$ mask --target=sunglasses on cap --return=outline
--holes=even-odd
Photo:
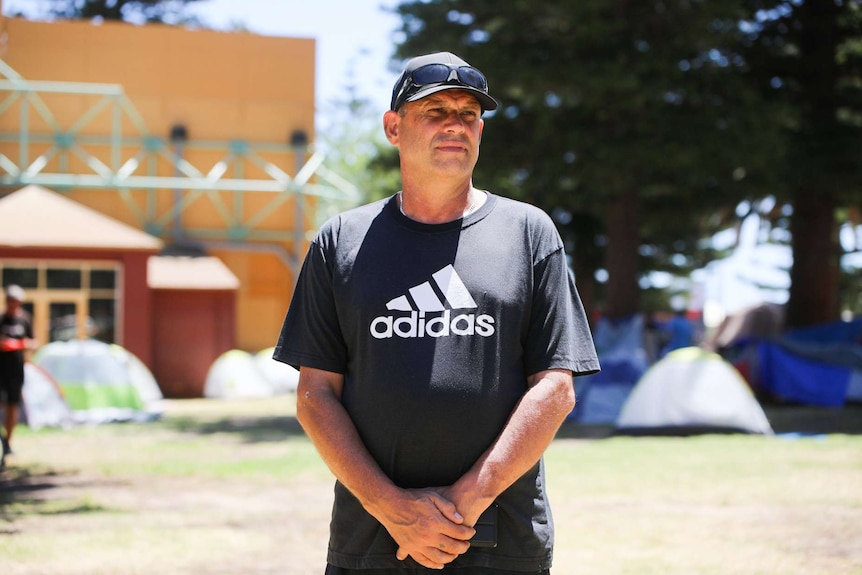
[[[488,84],[484,75],[477,69],[470,66],[452,66],[440,63],[432,63],[420,67],[405,74],[402,80],[400,89],[392,99],[392,109],[397,110],[414,94],[424,87],[433,84],[453,84],[475,89],[487,94],[488,90]]]

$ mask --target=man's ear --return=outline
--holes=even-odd
[[[400,117],[397,112],[389,110],[384,113],[383,120],[384,133],[387,139],[392,145],[397,145],[398,141],[400,124]]]

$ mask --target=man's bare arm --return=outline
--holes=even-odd
[[[473,528],[460,524],[462,519],[452,503],[433,490],[401,490],[384,474],[363,443],[353,423],[340,400],[344,378],[342,374],[302,367],[297,392],[297,418],[324,461],[336,477],[387,530],[400,547],[399,558],[403,559],[409,554],[424,567],[439,568],[468,549],[467,541],[474,533]]]
[[[474,524],[479,515],[506,489],[537,463],[575,404],[572,372],[554,369],[540,372],[528,377],[528,390],[516,406],[505,426],[493,444],[455,484],[443,491],[456,505],[468,525]]]

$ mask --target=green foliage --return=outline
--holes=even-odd
[[[858,0],[675,0],[646,3],[599,0],[553,0],[546,2],[471,0],[403,1],[396,11],[403,17],[401,58],[438,50],[454,51],[487,73],[492,92],[502,103],[500,110],[488,115],[482,157],[476,171],[477,185],[535,203],[554,215],[572,256],[580,282],[607,263],[683,276],[717,256],[704,239],[734,223],[737,203],[774,195],[782,208],[819,197],[825,209],[862,206],[862,1]],[[837,274],[817,265],[837,267],[836,241],[812,236],[804,213],[793,219],[784,212],[779,223],[794,232],[795,259],[815,262],[793,276],[796,288],[819,285]],[[638,257],[608,258],[608,246],[640,245]],[[849,301],[852,278],[844,277],[825,291]],[[618,217],[627,206],[616,206],[611,220],[605,207],[621,197],[631,197],[628,217]],[[635,277],[635,270],[609,269],[611,284]],[[637,230],[612,228],[613,221],[634,223]],[[831,243],[831,251],[811,254],[811,250]],[[824,225],[815,234],[834,235]],[[630,290],[606,290],[628,296]]]
[[[382,125],[382,114],[377,112],[369,101],[358,96],[354,87],[348,86],[346,99],[329,103],[329,124],[321,129],[321,142],[326,151],[326,166],[358,189],[364,202],[380,199],[394,193],[400,189],[397,150],[386,141]]]
[[[750,78],[773,106],[782,109],[782,124],[787,144],[787,155],[777,168],[787,191],[802,186],[818,189],[835,189],[844,200],[858,205],[862,200],[862,162],[859,158],[859,149],[862,142],[862,1],[809,0],[793,2],[773,0],[760,0],[753,3],[755,9],[745,25],[744,55],[751,64]]]
[[[476,174],[478,185],[535,203],[559,217],[560,230],[575,250],[587,250],[586,265],[601,266],[605,246],[621,231],[606,229],[605,205],[635,190],[638,204],[629,207],[641,220],[636,231],[645,247],[638,258],[644,270],[667,269],[684,275],[714,255],[701,249],[701,240],[727,221],[713,216],[722,210],[731,215],[733,206],[743,198],[762,195],[772,184],[770,167],[781,150],[774,115],[745,81],[746,64],[737,51],[742,35],[736,24],[744,15],[736,1],[638,3],[597,0],[499,3],[486,0],[441,0],[400,4],[405,40],[397,50],[403,57],[436,50],[452,50],[487,73],[492,92],[503,104],[487,123],[482,156]],[[611,269],[611,280],[635,272]],[[574,227],[591,222],[589,234]]]
[[[780,184],[775,194],[793,206],[794,214],[790,221],[790,231],[793,237],[794,263],[787,313],[788,326],[799,327],[838,319],[842,299],[853,299],[839,265],[840,247],[837,241],[838,217],[843,208],[862,205],[862,163],[858,154],[862,143],[862,0],[803,0],[794,1],[761,0],[754,2],[751,17],[741,25],[746,34],[743,53],[751,65],[750,82],[759,88],[772,107],[780,110],[786,151],[774,167]]]
[[[49,16],[58,18],[79,19],[102,18],[106,20],[122,20],[137,23],[162,22],[169,24],[199,24],[198,19],[186,13],[187,5],[201,0],[49,0],[47,12]]]

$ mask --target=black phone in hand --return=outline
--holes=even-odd
[[[478,547],[493,548],[497,546],[498,505],[495,502],[482,513],[474,526],[476,533],[470,540],[471,547]]]

